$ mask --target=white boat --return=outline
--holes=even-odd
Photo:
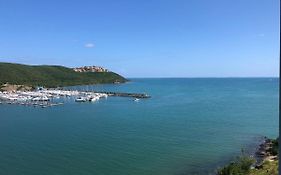
[[[137,102],[141,99],[135,98],[134,101]]]
[[[90,100],[92,102],[98,101],[100,97],[98,96],[93,96],[95,97],[91,97]]]
[[[42,96],[40,101],[49,101],[50,100],[47,96],[43,96],[43,98]]]
[[[91,98],[90,101],[93,102],[97,101],[97,98]]]
[[[75,99],[76,102],[86,102],[86,99],[81,97],[77,97],[79,98]]]
[[[33,101],[49,101],[50,100],[47,96],[43,96],[41,97],[36,97],[31,100]]]
[[[99,96],[102,98],[107,98],[109,96],[106,94],[100,94]]]

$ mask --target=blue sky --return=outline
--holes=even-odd
[[[58,64],[72,67],[86,65],[98,65],[106,67],[127,77],[223,77],[278,76],[279,68],[279,0],[135,0],[91,0],[87,1],[81,0],[49,0],[45,1],[13,0],[0,0],[0,62],[13,62],[29,64]]]

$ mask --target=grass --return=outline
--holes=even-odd
[[[249,172],[249,175],[278,175],[278,160],[274,161],[271,162],[267,161],[266,160],[263,164],[263,167],[260,169],[254,169]]]
[[[222,168],[218,169],[217,174],[218,175],[246,175],[250,172],[250,168],[252,164],[253,164],[255,160],[254,159],[250,157],[245,155],[242,149],[242,155],[236,158],[236,160],[227,165]]]

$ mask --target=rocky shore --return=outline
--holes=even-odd
[[[216,174],[219,175],[232,175],[236,174],[251,175],[277,175],[278,173],[278,146],[279,138],[275,139],[270,139],[266,137],[265,136],[262,142],[258,147],[255,152],[254,155],[250,155],[246,154],[242,150],[242,154],[236,158],[237,159],[233,161],[223,167],[218,169]]]
[[[254,166],[257,170],[258,169],[262,168],[264,162],[266,161],[270,161],[270,162],[278,160],[278,142],[278,138],[276,139],[270,139],[266,137],[264,137],[264,141],[260,144],[256,152],[255,153],[256,162]]]

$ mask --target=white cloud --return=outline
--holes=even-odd
[[[88,48],[92,48],[96,46],[92,43],[86,43],[84,46],[84,47]]]

